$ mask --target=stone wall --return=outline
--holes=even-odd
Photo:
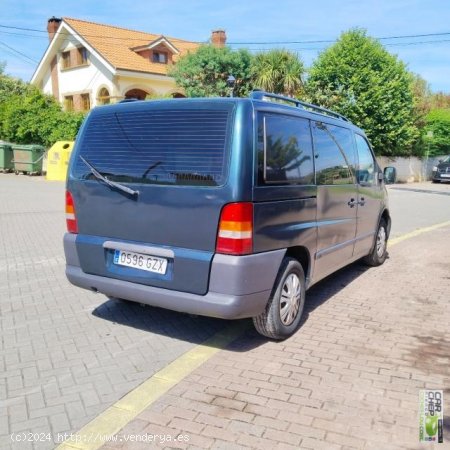
[[[396,168],[397,172],[397,181],[405,183],[431,180],[432,170],[433,166],[437,165],[438,161],[446,155],[434,157],[419,159],[421,158],[413,157],[408,158],[402,157],[391,158],[385,157],[377,157],[378,162],[383,169],[387,166],[392,166]]]

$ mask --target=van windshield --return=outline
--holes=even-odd
[[[93,178],[92,173],[79,157],[81,156],[90,162],[100,174],[113,181],[137,183],[205,186],[220,186],[226,181],[228,134],[231,111],[230,105],[224,105],[219,108],[202,108],[166,107],[162,108],[152,105],[139,105],[139,108],[120,110],[108,107],[109,111],[96,110],[92,113],[83,131],[78,148],[78,153],[73,164],[73,174],[76,178],[87,179]]]

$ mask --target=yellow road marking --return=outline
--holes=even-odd
[[[108,443],[104,438],[116,434],[138,415],[174,386],[215,354],[220,351],[242,334],[248,326],[248,322],[236,321],[207,340],[184,354],[169,364],[122,398],[117,402],[91,421],[69,439],[56,448],[60,450],[95,450]]]
[[[201,344],[187,352],[162,369],[107,409],[72,436],[71,440],[63,443],[56,448],[60,450],[95,450],[108,443],[103,440],[109,436],[113,436],[170,389],[191,373],[214,355],[240,336],[247,327],[248,322],[236,321]],[[427,232],[450,225],[449,221],[421,228],[389,240],[389,246],[395,245],[403,241]]]
[[[392,246],[397,244],[403,241],[430,231],[447,226],[450,226],[450,221],[446,221],[446,222],[439,223],[434,225],[417,229],[413,231],[389,240],[388,242],[388,246]]]

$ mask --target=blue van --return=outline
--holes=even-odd
[[[183,312],[228,319],[252,318],[259,333],[274,339],[285,339],[298,329],[305,301],[305,291],[320,280],[358,258],[373,266],[383,264],[387,255],[387,241],[391,225],[384,179],[364,132],[341,115],[313,105],[261,91],[254,91],[249,98],[214,98],[127,102],[96,108],[91,112],[80,130],[69,166],[66,196],[67,232],[64,237],[67,277],[74,285],[113,297]]]

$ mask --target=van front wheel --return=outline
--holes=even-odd
[[[281,340],[290,336],[296,331],[299,326],[304,307],[305,299],[305,277],[303,269],[299,262],[293,258],[285,258],[282,263],[278,274],[273,293],[270,298],[264,312],[258,316],[253,318],[253,322],[256,329],[260,334],[273,339]]]
[[[387,225],[385,219],[381,219],[377,233],[375,242],[373,247],[371,251],[367,256],[363,258],[364,264],[371,266],[378,266],[384,263],[387,257],[387,244],[388,238],[387,229]]]

